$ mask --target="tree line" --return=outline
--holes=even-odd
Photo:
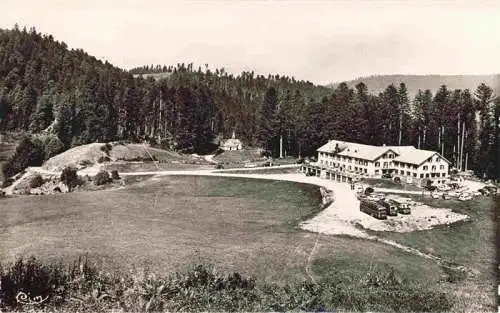
[[[28,30],[16,26],[11,30],[0,30],[0,131],[22,131],[57,135],[66,149],[73,146],[97,141],[104,142],[115,140],[148,140],[162,147],[188,153],[202,153],[212,151],[216,145],[215,137],[228,137],[234,131],[246,145],[263,148],[277,157],[281,140],[286,154],[294,156],[314,156],[317,148],[331,139],[354,141],[367,144],[408,145],[439,151],[457,167],[472,169],[480,175],[500,178],[500,156],[499,131],[500,103],[489,86],[482,84],[475,90],[450,90],[444,85],[435,91],[420,90],[415,97],[410,97],[405,84],[391,85],[377,95],[369,94],[367,86],[362,82],[351,88],[343,82],[334,89],[286,76],[274,75],[262,76],[248,71],[235,76],[224,69],[196,68],[191,64],[145,66],[125,71],[89,55],[80,49],[70,51],[65,43],[56,41],[52,36],[39,34],[34,28]],[[142,78],[143,73],[170,73],[160,79]]]

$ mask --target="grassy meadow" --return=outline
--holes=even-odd
[[[440,226],[430,230],[407,233],[372,232],[377,235],[440,257],[449,262],[465,266],[467,270],[465,276],[450,277],[446,280],[459,280],[459,283],[452,283],[448,286],[457,296],[457,311],[473,304],[477,311],[482,311],[494,308],[496,299],[495,295],[496,291],[496,233],[495,216],[493,206],[495,201],[490,197],[478,197],[473,200],[464,202],[457,199],[448,200],[436,199],[414,195],[407,195],[415,200],[436,207],[449,208],[458,213],[466,214],[470,217],[470,221],[462,222],[446,226]]]
[[[451,284],[442,281],[446,273],[438,264],[384,244],[350,237],[321,235],[300,230],[297,226],[300,222],[318,213],[321,203],[319,187],[297,183],[234,178],[169,176],[160,178],[138,178],[135,184],[122,189],[40,196],[17,197],[0,200],[0,240],[3,249],[0,264],[11,263],[20,257],[32,255],[44,262],[62,262],[68,264],[83,255],[102,270],[125,273],[134,268],[148,268],[155,273],[166,275],[185,270],[196,264],[212,264],[222,272],[236,272],[254,277],[260,281],[281,286],[313,279],[329,286],[342,286],[353,292],[343,297],[355,297],[344,306],[351,309],[382,308],[369,304],[364,297],[366,279],[375,275],[395,275],[397,281],[404,281],[404,287],[417,285],[437,296],[443,286],[450,287],[450,300],[461,291],[463,281]],[[454,259],[459,263],[476,266],[483,273],[470,283],[471,288],[492,282],[486,268],[493,248],[486,243],[468,248],[463,245],[463,238],[479,234],[484,241],[490,234],[490,229],[464,224],[464,235],[444,229],[406,234],[380,234],[399,242]],[[324,291],[325,303],[336,303],[329,292]],[[377,295],[377,289],[369,289],[373,298]],[[363,297],[365,306],[361,306],[357,297]],[[380,285],[378,277],[374,286]],[[314,254],[310,256],[316,242]]]

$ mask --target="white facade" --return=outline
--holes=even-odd
[[[242,142],[238,139],[235,138],[235,133],[233,130],[232,137],[232,138],[224,140],[220,145],[220,148],[226,151],[237,150],[241,150],[243,147]]]
[[[375,146],[337,141],[333,140],[318,149],[318,160],[317,164],[321,167],[325,168],[358,175],[361,177],[380,177],[384,174],[389,174],[399,177],[403,180],[407,181],[418,182],[424,179],[429,179],[436,183],[442,183],[446,182],[448,178],[449,162],[438,153],[434,151],[424,150],[417,149],[411,146],[399,147]]]

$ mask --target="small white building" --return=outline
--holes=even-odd
[[[220,148],[226,151],[237,150],[241,150],[243,147],[241,140],[235,138],[235,133],[233,130],[232,137],[233,138],[223,140],[220,144]]]
[[[385,174],[390,174],[394,177],[400,177],[402,180],[410,182],[419,182],[423,179],[429,179],[435,183],[442,183],[446,182],[448,178],[449,162],[437,152],[433,151],[416,149],[414,146],[374,146],[334,140],[332,140],[318,149],[318,159],[317,166],[327,172],[331,172],[335,174],[348,174],[353,177],[381,177]]]

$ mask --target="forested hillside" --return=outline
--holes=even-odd
[[[66,148],[88,142],[119,140],[150,140],[165,147],[185,152],[208,152],[213,149],[212,139],[217,135],[229,136],[234,129],[244,144],[265,148],[275,155],[279,152],[279,138],[283,136],[285,149],[288,155],[314,155],[317,148],[332,138],[372,144],[413,145],[428,149],[443,150],[446,157],[457,164],[459,147],[463,141],[463,157],[460,163],[474,169],[481,175],[500,177],[499,130],[500,102],[494,100],[493,90],[485,84],[470,90],[453,90],[443,86],[438,90],[422,90],[413,98],[404,83],[386,86],[381,94],[369,95],[367,85],[360,83],[351,89],[346,83],[332,89],[292,78],[277,75],[261,76],[248,71],[237,75],[227,73],[224,69],[194,68],[192,64],[178,64],[174,66],[147,66],[134,69],[128,72],[102,62],[80,50],[69,50],[64,43],[55,41],[50,35],[42,35],[33,30],[0,30],[0,131],[21,131],[53,133],[59,137]],[[141,76],[155,73],[147,79]]]
[[[369,86],[369,93],[378,94],[384,90],[388,85],[392,84],[397,85],[403,81],[406,85],[408,90],[408,94],[413,97],[417,94],[418,90],[437,90],[440,86],[445,85],[450,89],[468,89],[472,90],[483,83],[492,87],[497,95],[500,93],[500,74],[492,74],[490,75],[375,75],[366,77],[362,77],[346,82],[349,87],[354,88],[358,83],[362,82],[368,86]],[[339,84],[331,84],[330,87],[335,88]]]

